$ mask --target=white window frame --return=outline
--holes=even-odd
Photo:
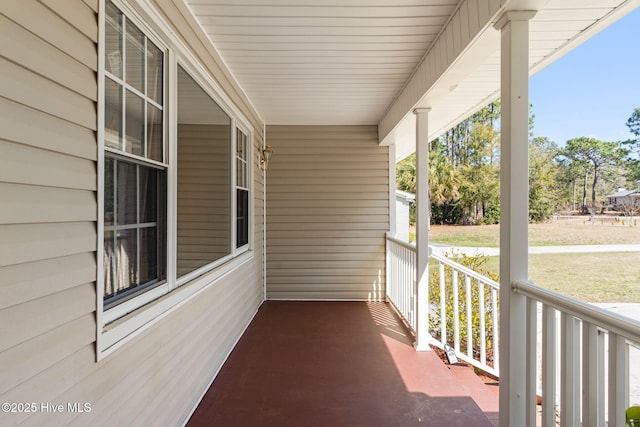
[[[234,191],[232,191],[234,199],[233,203],[234,215],[234,225],[233,229],[234,237],[233,241],[236,243],[233,248],[236,254],[243,253],[252,249],[254,220],[253,197],[253,182],[254,178],[253,173],[254,169],[253,165],[254,159],[253,142],[252,133],[242,125],[236,125],[234,135],[233,154],[234,160],[232,163],[234,182]],[[234,235],[237,233],[237,199],[237,190],[239,187],[237,184],[237,162],[235,162],[237,150],[237,134],[238,130],[246,136],[246,174],[247,186],[242,188],[247,190],[249,203],[247,215],[248,215],[248,241],[244,246],[237,247],[237,236]]]
[[[104,92],[106,73],[104,60],[105,44],[105,0],[99,0],[98,78],[98,177],[97,306],[96,316],[97,330],[97,360],[101,360],[167,315],[209,287],[214,286],[219,278],[233,271],[253,258],[254,238],[254,166],[256,161],[254,157],[253,130],[241,112],[170,28],[158,12],[146,3],[131,5],[125,0],[110,0],[119,10],[164,52],[163,97],[163,163],[158,162],[127,153],[126,157],[164,166],[166,173],[166,281],[105,311],[104,306],[104,270],[102,265],[104,257],[104,181],[105,153],[111,152],[121,154],[118,150],[111,149],[104,144],[105,97]],[[230,161],[231,165],[229,189],[232,205],[230,220],[232,237],[230,254],[176,279],[177,239],[177,69],[179,64],[231,119]],[[237,129],[247,135],[249,195],[249,244],[236,248],[237,213],[236,188],[236,147]]]
[[[229,161],[231,166],[229,171],[231,178],[229,182],[230,201],[231,205],[230,216],[231,249],[229,254],[208,264],[183,275],[177,279],[177,286],[180,286],[213,269],[228,262],[240,254],[248,250],[248,245],[243,246],[240,250],[236,249],[236,233],[235,220],[237,213],[235,188],[236,180],[235,152],[236,144],[236,129],[245,129],[245,125],[242,124],[228,103],[219,94],[212,82],[184,57],[178,54],[176,70],[179,65],[194,81],[217,105],[230,119]],[[179,95],[176,89],[176,95],[170,102],[177,115],[177,103]],[[175,167],[175,177],[177,183],[177,164]],[[176,133],[173,141],[177,141],[177,126],[175,130]],[[177,219],[176,217],[175,226],[177,236]],[[177,144],[172,144],[177,150]],[[178,154],[174,153],[175,159]],[[176,257],[177,253],[172,254]]]

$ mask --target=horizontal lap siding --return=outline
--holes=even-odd
[[[0,3],[0,146],[0,310],[0,402],[53,402],[63,391],[78,364],[75,355],[82,353],[85,366],[95,369],[96,310],[97,182],[96,170],[97,144],[96,136],[97,66],[97,18],[94,10],[80,2],[72,7],[68,2],[25,1]],[[31,414],[0,414],[0,425],[13,425],[27,420]],[[74,361],[57,374],[55,368],[69,360]],[[39,416],[40,424],[56,424]]]
[[[377,145],[377,131],[375,126],[267,126],[267,141],[275,152],[267,174],[267,297],[273,299],[380,299],[384,296],[385,258],[385,233],[389,229],[388,166],[388,149]]]
[[[0,2],[0,134],[0,356],[0,402],[48,402],[65,405],[69,402],[91,402],[91,413],[33,414],[0,414],[0,425],[179,425],[184,422],[263,300],[262,254],[263,174],[256,169],[254,177],[255,239],[254,257],[100,361],[96,362],[96,335],[97,159],[96,119],[97,103],[97,1],[22,0]],[[183,5],[161,0],[162,14],[174,22],[199,55],[210,55],[212,50],[202,45],[199,30],[184,29]],[[255,149],[262,145],[262,125],[224,72],[216,77],[256,128]],[[212,73],[220,74],[221,61],[211,57],[200,58]]]
[[[262,296],[261,288],[254,285],[261,283],[261,260],[257,257],[165,318],[131,342],[97,364],[93,345],[70,346],[65,337],[72,333],[92,339],[95,333],[95,325],[89,321],[87,329],[73,322],[59,329],[61,334],[36,340],[29,346],[30,354],[25,360],[0,358],[0,363],[13,362],[13,369],[2,377],[16,385],[7,394],[0,394],[4,401],[83,402],[90,402],[93,406],[90,414],[58,414],[53,418],[41,414],[31,418],[21,417],[20,421],[26,421],[25,425],[178,425],[186,418],[213,375],[224,361],[244,327],[251,319]],[[46,365],[38,353],[48,345],[57,346],[65,355],[35,376],[28,377],[31,365]]]

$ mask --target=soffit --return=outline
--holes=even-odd
[[[529,60],[531,76],[622,16],[615,13],[617,7],[626,2],[618,0],[604,0],[576,2],[572,0],[550,0],[534,17],[530,22]],[[433,133],[441,134],[459,121],[499,96],[500,80],[500,59],[499,36],[497,30],[487,36],[493,40],[492,47],[486,49],[483,58],[472,66],[465,64],[465,70],[451,80],[445,79],[447,91],[446,96],[425,96],[417,106],[436,105],[437,109],[432,110],[434,114]],[[448,74],[453,75],[453,69]]]
[[[275,1],[253,0],[187,0],[187,4],[238,82],[267,124],[377,124],[380,119],[430,47],[455,9],[459,0],[279,0]]]
[[[430,107],[429,120],[429,139],[435,138],[490,102],[499,97],[500,81],[500,36],[497,30],[489,29],[441,76],[439,80],[424,93],[416,94],[415,108]],[[550,0],[539,10],[530,22],[530,34],[529,53],[530,75],[534,74],[561,57],[626,14],[638,7],[640,1],[604,0],[586,0],[579,2],[572,0]],[[400,160],[415,151],[415,119],[409,110],[404,116],[395,121],[395,127],[379,137],[385,138],[385,144],[396,144],[396,158]]]
[[[539,10],[531,22],[530,47],[531,74],[538,71],[638,6],[640,0],[503,0],[498,11],[490,6],[495,0],[280,0],[185,0],[191,11],[254,106],[267,124],[380,124],[380,137],[387,144],[397,144],[397,158],[410,154],[414,141],[412,107],[431,107],[429,118],[430,138],[435,137],[497,97],[500,79],[499,32],[491,26],[503,9]],[[449,64],[436,71],[438,77],[432,85],[411,84],[426,80],[419,65],[428,59],[430,50],[450,36],[447,27],[458,23],[461,10],[467,11],[465,19],[471,21],[470,14],[485,12],[483,4],[496,12],[480,19],[480,32],[459,55],[449,59]],[[444,49],[443,57],[453,56]]]

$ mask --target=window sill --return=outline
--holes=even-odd
[[[253,259],[254,251],[247,251],[226,263],[195,278],[171,292],[109,324],[98,330],[97,345],[97,361],[101,360],[137,336],[163,318],[205,290],[215,285],[221,278],[237,269]]]

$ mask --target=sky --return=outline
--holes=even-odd
[[[605,141],[617,141],[629,139],[633,136],[625,124],[635,108],[640,107],[640,7],[613,24],[530,78],[530,98],[535,116],[534,129],[534,136],[544,136],[562,146],[570,139],[583,136],[596,138]]]

